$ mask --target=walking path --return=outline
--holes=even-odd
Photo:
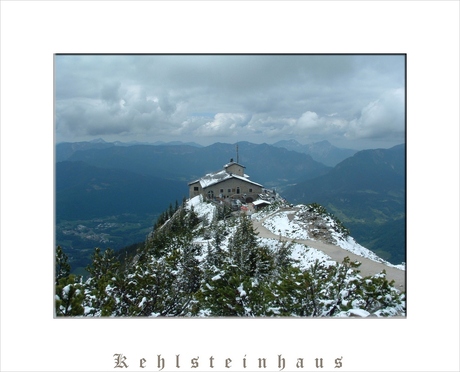
[[[386,276],[389,281],[394,280],[394,287],[404,292],[406,291],[406,271],[377,262],[355,254],[338,246],[324,243],[320,241],[307,239],[292,239],[287,237],[281,236],[281,240],[286,241],[294,241],[319,250],[330,256],[332,260],[341,263],[345,257],[349,257],[353,261],[358,261],[362,263],[359,268],[361,276],[371,276],[385,270],[386,272]],[[267,218],[273,216],[271,215],[259,221],[253,221],[253,225],[260,237],[275,239],[280,239],[280,236],[273,233],[263,226],[263,221]]]

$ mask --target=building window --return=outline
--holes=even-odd
[[[252,193],[253,191],[253,189],[251,188],[249,188],[249,192]]]
[[[238,194],[240,194],[240,189],[241,188],[237,187],[236,192]]]
[[[228,192],[229,193],[231,193],[231,189],[229,187]]]
[[[224,191],[224,189],[220,189],[220,193],[223,193]]]
[[[197,186],[195,186],[194,189],[194,191],[199,191],[199,187]]]

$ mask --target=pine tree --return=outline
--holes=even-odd
[[[195,295],[201,308],[200,314],[211,316],[242,316],[246,315],[244,304],[244,300],[245,294],[242,289],[242,278],[236,266],[230,264],[229,260],[225,260],[220,267],[211,266],[209,272],[203,276],[207,279],[203,281],[200,291]]]
[[[258,245],[257,238],[258,233],[255,231],[252,223],[247,216],[243,214],[240,217],[237,229],[231,240],[230,239],[229,250],[230,255],[233,264],[237,266],[242,275],[246,275],[253,276],[256,268],[256,254],[255,252]]]
[[[178,211],[180,208],[181,210],[182,205],[181,203],[181,206],[176,198],[174,208],[174,213]]]
[[[405,312],[405,295],[398,292],[394,287],[394,281],[389,282],[386,278],[386,273],[384,269],[381,273],[373,275],[374,276],[364,277],[358,284],[355,293],[355,297],[354,304],[371,313],[376,313],[382,316],[396,315],[392,309],[399,309],[400,312]]]
[[[202,310],[206,315],[221,316],[251,316],[266,315],[270,313],[270,304],[273,298],[269,285],[274,269],[274,255],[267,247],[258,245],[257,233],[254,229],[251,220],[246,216],[242,215],[238,220],[235,233],[230,240],[228,251],[224,251],[219,247],[223,239],[222,229],[217,225],[213,228],[214,235],[213,243],[208,246],[208,254],[205,264],[205,270],[201,287],[197,295],[198,300],[202,306]]]
[[[161,294],[166,282],[170,277],[164,268],[163,261],[155,258],[150,252],[146,251],[141,256],[134,267],[134,271],[128,275],[127,282],[127,289],[128,293],[127,298],[129,299],[128,308],[128,312],[130,316],[150,316],[159,313],[161,309]]]
[[[308,289],[308,285],[305,281],[303,274],[299,268],[295,266],[287,266],[278,271],[278,276],[272,282],[270,288],[274,298],[272,305],[273,311],[280,316],[304,316],[306,315],[302,300],[305,295],[305,290]]]
[[[158,255],[158,249],[154,246],[139,252],[137,261],[132,265],[133,269],[126,279],[129,304],[129,314],[133,316],[181,316],[190,315],[195,293],[199,288],[201,277],[201,272],[197,258],[201,253],[201,248],[193,244],[191,236],[187,234],[179,235],[169,233],[165,235],[168,239],[167,245],[162,248],[162,254]]]
[[[61,247],[57,245],[55,257],[55,312],[56,316],[78,316],[83,315],[84,309],[82,305],[84,298],[84,289],[81,282],[81,278],[71,274],[71,267],[68,261],[68,256],[63,251]]]
[[[67,277],[60,278],[55,288],[55,312],[56,316],[80,316],[84,314],[83,302],[85,297],[84,292],[84,287],[79,278],[72,274]]]
[[[328,266],[326,270],[327,274],[324,283],[322,294],[325,298],[322,302],[323,308],[321,316],[332,316],[341,311],[349,310],[352,306],[353,295],[358,284],[357,270],[361,264],[358,262],[352,262],[348,256],[344,258],[341,264],[337,263],[334,265]]]
[[[58,245],[56,249],[55,258],[55,284],[58,284],[59,280],[63,278],[65,278],[69,276],[71,271],[71,267],[68,261],[68,256],[63,252],[62,248]]]
[[[121,300],[114,296],[117,287],[117,283],[120,279],[118,270],[120,263],[116,258],[113,250],[108,248],[102,254],[100,248],[95,248],[92,257],[92,263],[86,268],[91,277],[85,283],[88,305],[91,309],[89,314],[97,316],[111,316],[116,309],[117,303]]]

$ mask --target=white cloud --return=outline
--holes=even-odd
[[[404,138],[405,120],[405,98],[403,89],[396,89],[384,93],[380,98],[367,104],[361,111],[360,116],[350,121],[349,126],[345,136],[354,139],[390,138]]]
[[[267,114],[263,113],[259,113],[252,116],[246,128],[246,133],[250,133],[269,138],[273,138],[285,134],[292,134],[292,129],[295,124],[295,119],[287,117],[281,117]]]
[[[180,136],[204,137],[209,142],[216,140],[233,142],[243,138],[260,142],[272,142],[279,139],[296,138],[303,142],[337,138],[344,140],[372,139],[404,132],[404,90],[394,90],[404,84],[404,57],[374,56],[359,57],[337,56],[153,56],[59,56],[56,61],[56,139],[76,141],[92,136],[122,135],[125,140],[130,136],[150,141],[158,140],[167,135],[171,139],[188,140]]]
[[[316,130],[322,126],[322,120],[319,120],[319,119],[318,115],[314,112],[310,111],[306,111],[306,112],[302,114],[300,118],[297,121],[297,126],[300,128],[311,129]]]
[[[241,131],[242,128],[246,126],[251,116],[246,114],[240,113],[218,113],[214,116],[214,120],[207,122],[201,126],[195,131],[198,136],[225,136],[238,135]]]
[[[337,117],[337,114],[331,115],[320,116],[315,112],[309,111],[305,111],[299,118],[296,123],[295,134],[301,135],[305,135],[309,137],[328,136],[335,133],[335,135],[343,133],[347,124],[346,120],[340,117]]]

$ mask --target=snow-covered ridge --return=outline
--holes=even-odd
[[[186,202],[185,207],[168,214],[167,220],[158,224],[143,246],[120,268],[112,250],[95,252],[90,277],[84,282],[73,277],[60,277],[56,292],[56,312],[63,316],[143,316],[152,317],[167,316],[208,317],[237,316],[254,317],[258,316],[283,317],[379,317],[406,316],[403,271],[364,259],[360,262],[356,255],[345,252],[336,245],[323,242],[329,240],[353,245],[344,227],[320,206],[290,206],[277,201],[256,214],[250,207],[233,212],[223,204],[205,201],[200,196]],[[318,244],[305,244],[313,238],[318,239]],[[286,235],[310,239],[287,239]],[[277,231],[285,235],[282,240]]]
[[[254,221],[262,221],[263,226],[275,235],[285,237],[294,240],[302,245],[308,244],[307,240],[318,241],[338,246],[343,249],[362,257],[402,270],[406,270],[404,264],[395,265],[383,259],[370,250],[357,243],[354,238],[344,233],[343,228],[337,224],[336,220],[329,215],[312,211],[310,207],[305,205],[300,204],[295,206],[284,205],[280,204],[267,208],[257,212],[246,211]],[[192,207],[199,217],[207,224],[211,223],[215,215],[217,206],[215,204],[204,202],[202,196],[197,196],[187,202],[188,210]],[[316,250],[315,259],[319,257],[324,261],[328,256],[321,251]]]
[[[302,272],[315,269],[317,265],[334,270],[339,266],[344,267],[342,261],[348,254],[342,255],[341,259],[335,258],[335,247],[339,247],[356,255],[378,263],[377,270],[370,273],[363,268],[369,261],[357,259],[361,264],[357,270],[348,269],[345,283],[363,280],[370,284],[378,278],[386,278],[391,281],[390,273],[383,273],[383,269],[388,265],[388,271],[396,271],[405,270],[404,265],[392,265],[379,257],[374,253],[358,244],[352,237],[348,235],[348,231],[336,218],[313,206],[299,205],[294,206],[277,201],[257,212],[249,206],[233,213],[237,215],[242,212],[250,216],[256,232],[260,232],[257,238],[260,247],[267,247],[275,256],[286,243],[289,247],[289,255],[292,267],[296,267]],[[225,232],[220,238],[218,248],[224,252],[230,252],[232,245],[232,240],[239,227],[240,218],[218,218],[220,205],[213,202],[205,201],[201,195],[187,201],[186,209],[193,210],[201,222],[197,227],[193,242],[202,248],[200,255],[196,257],[200,265],[206,265],[208,253],[215,249],[214,233],[218,228]],[[354,291],[352,283],[348,289],[338,295],[342,300],[343,309],[333,316],[338,317],[345,317],[356,316],[362,317],[377,316],[405,316],[404,304],[400,305],[391,304],[393,300],[388,300],[388,305],[382,305],[381,309],[373,310],[371,314],[365,310],[362,302],[348,303],[348,291]],[[214,272],[206,285],[208,290],[213,291],[215,286],[222,285],[222,281],[227,284],[228,274],[220,269]],[[240,283],[235,289],[241,299],[249,296],[248,290],[258,285],[256,279],[252,279],[252,286],[247,287]],[[404,287],[397,282],[390,290],[391,296],[404,296]],[[332,288],[334,283],[325,284],[325,288]],[[210,316],[205,311],[200,316]],[[312,242],[319,242],[315,246]]]
[[[392,264],[378,256],[373,252],[357,243],[353,238],[349,236],[345,238],[337,234],[333,234],[333,235],[337,242],[337,245],[346,250],[355,254],[369,259],[378,262],[380,262],[388,266],[397,268],[401,270],[405,270],[405,264],[403,263],[396,265]]]
[[[326,264],[331,265],[336,263],[326,254],[314,248],[305,249],[305,245],[301,243],[294,243],[293,248],[292,257],[297,261],[300,267],[305,268],[309,266],[317,260]],[[210,225],[216,214],[217,206],[213,203],[203,201],[203,197],[199,195],[187,201],[186,207],[189,211],[193,208],[193,210],[202,221],[202,225]],[[279,244],[278,240],[260,237],[259,238],[260,243],[271,248],[274,251]],[[285,226],[289,227],[282,218],[278,219],[274,217],[272,224],[273,230],[277,229],[276,221],[279,223],[279,228],[284,230]],[[266,214],[265,210],[260,211],[262,212],[252,214],[248,212],[255,219],[260,218]],[[195,238],[195,243],[204,244],[209,241],[200,236]],[[297,235],[293,233],[293,236],[301,237],[302,236],[308,236],[299,232]],[[226,249],[227,239],[223,243],[223,249]],[[231,232],[234,228],[232,227],[228,227]],[[287,212],[288,214],[293,212]]]

